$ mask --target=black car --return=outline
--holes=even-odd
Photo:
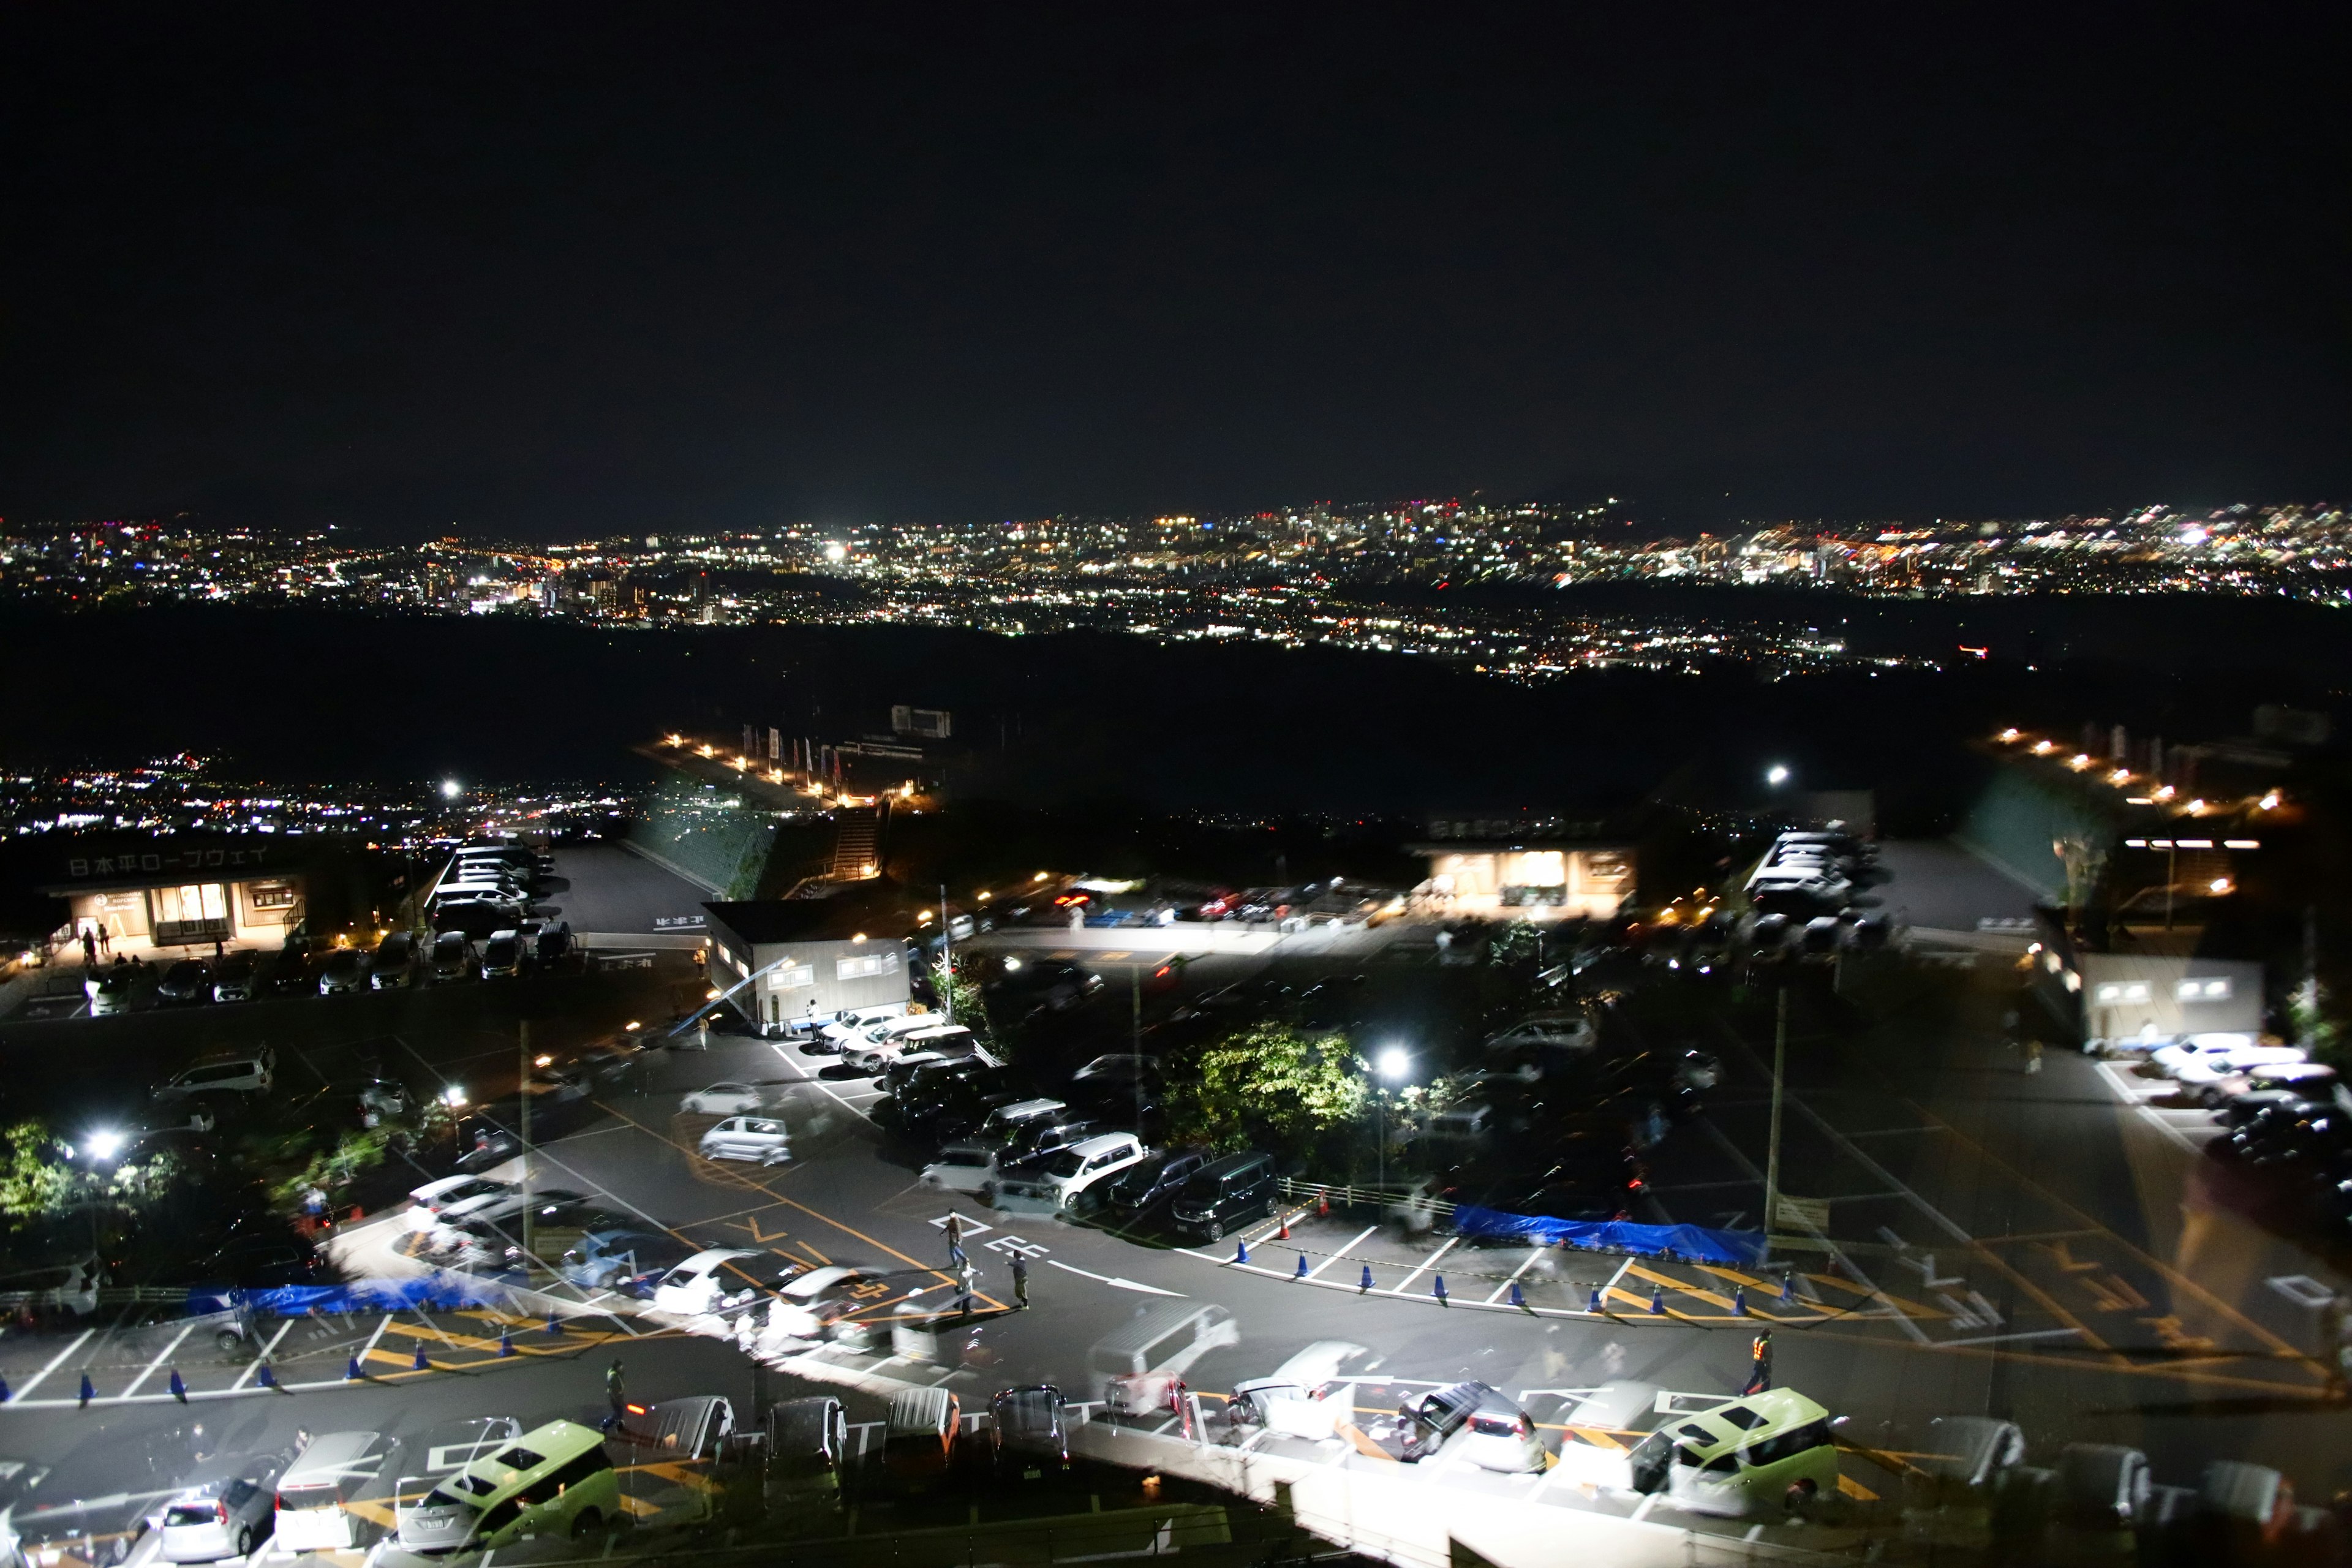
[[[1210,1160],[1205,1151],[1180,1150],[1134,1166],[1111,1180],[1107,1196],[1116,1209],[1131,1214],[1144,1211],[1173,1195],[1193,1173]]]
[[[1040,1011],[1065,1011],[1103,987],[1103,979],[1066,960],[1013,957],[1005,959],[1003,971],[985,984],[983,992],[992,1006],[1024,1018]]]
[[[1272,1155],[1257,1152],[1244,1152],[1223,1156],[1198,1168],[1176,1194],[1170,1213],[1177,1229],[1214,1242],[1231,1228],[1265,1215],[1275,1200],[1277,1180]]]
[[[992,1459],[999,1473],[1017,1464],[1025,1479],[1038,1479],[1045,1469],[1067,1470],[1070,1464],[1064,1415],[1065,1398],[1054,1385],[1043,1384],[1006,1389],[995,1394],[991,1403]]]
[[[260,954],[250,949],[242,949],[226,954],[213,973],[213,1000],[223,1002],[251,1000],[257,993],[257,984],[260,965]]]
[[[166,1003],[184,1004],[210,1000],[212,994],[212,979],[207,965],[196,960],[184,959],[169,965],[156,986],[159,999]]]
[[[1020,1127],[999,1156],[1000,1169],[1031,1165],[1107,1130],[1093,1120],[1069,1113],[1037,1119]]]

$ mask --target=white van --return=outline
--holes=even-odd
[[[658,1282],[651,1300],[656,1310],[685,1315],[698,1315],[714,1310],[721,1297],[729,1293],[724,1268],[731,1260],[760,1256],[753,1252],[737,1249],[710,1249],[695,1254],[676,1267]]]
[[[1150,1305],[1096,1344],[1090,1354],[1090,1370],[1106,1387],[1120,1379],[1158,1374],[1182,1378],[1202,1356],[1214,1350],[1239,1344],[1239,1324],[1231,1312],[1218,1305],[1180,1301]]]
[[[382,1469],[394,1447],[383,1434],[373,1431],[341,1431],[314,1436],[278,1481],[273,1546],[283,1553],[351,1550],[365,1544],[365,1525],[351,1505],[380,1494]]]

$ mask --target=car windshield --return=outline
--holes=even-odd
[[[1046,1173],[1053,1176],[1065,1178],[1074,1176],[1084,1167],[1084,1157],[1073,1150],[1066,1150],[1054,1157],[1044,1165]]]
[[[471,1500],[448,1489],[452,1487],[469,1489],[480,1487],[485,1496],[492,1489],[487,1482],[478,1481],[469,1477],[460,1476],[448,1482],[435,1487],[424,1497],[423,1505],[429,1507],[473,1507]]]

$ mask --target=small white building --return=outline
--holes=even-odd
[[[706,903],[709,984],[723,993],[757,975],[731,999],[735,1008],[766,1035],[830,1018],[840,1011],[875,1008],[904,1010],[909,1002],[912,961],[895,920],[865,898],[844,897]]]
[[[2168,1043],[2195,1035],[2221,1033],[2261,1034],[2263,1024],[2263,967],[2259,962],[2138,953],[2081,953],[2071,968],[2060,964],[2056,976],[2080,1012],[2079,1026],[2085,1043],[2146,1047]]]

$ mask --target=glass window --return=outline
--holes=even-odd
[[[257,910],[276,910],[291,908],[296,900],[294,889],[290,884],[280,882],[263,882],[251,885],[249,894],[251,904]]]
[[[776,990],[788,990],[813,986],[814,983],[814,965],[805,963],[796,964],[782,964],[771,972],[770,979],[772,987]]]
[[[836,978],[842,980],[868,977],[895,973],[898,967],[898,955],[894,951],[843,958],[836,961]]]

